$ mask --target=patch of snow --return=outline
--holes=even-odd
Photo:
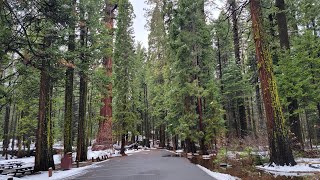
[[[181,149],[178,150],[176,150],[176,153],[183,153],[185,151]]]
[[[8,178],[12,178],[12,176],[4,175],[0,175],[0,180],[7,180]],[[13,180],[19,180],[19,178],[13,177]]]
[[[197,165],[198,167],[212,177],[219,180],[239,180],[240,178],[235,177],[228,174],[218,173],[219,172],[214,172],[200,165]]]
[[[319,163],[320,165],[320,158],[297,158],[296,161],[298,163]]]
[[[298,163],[297,165],[293,166],[267,166],[269,165],[261,166],[256,166],[256,168],[277,176],[298,176],[313,175],[314,173],[318,173],[320,172],[320,168],[313,168],[318,166],[314,164],[306,164]],[[311,162],[310,160],[309,162]],[[312,166],[314,167],[311,167]]]
[[[45,180],[43,179],[55,180],[67,178],[75,176],[79,176],[86,173],[88,169],[99,167],[98,166],[96,162],[95,164],[83,167],[75,168],[69,169],[71,170],[61,171],[53,171],[52,177],[49,178],[48,176],[48,172],[46,171],[40,173],[42,174],[39,174],[27,176],[22,177],[17,179],[17,180],[21,179],[34,180]],[[101,162],[105,162],[107,161],[103,161]]]

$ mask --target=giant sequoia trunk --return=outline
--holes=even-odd
[[[51,151],[50,146],[50,141],[48,135],[50,135],[51,126],[50,125],[50,118],[49,114],[50,110],[50,90],[51,84],[50,86],[51,79],[49,69],[50,65],[50,61],[47,59],[43,59],[41,63],[40,82],[39,108],[38,123],[38,125],[36,137],[36,146],[35,163],[34,170],[37,171],[47,171],[49,167],[53,167],[54,169],[54,164],[52,155],[53,154],[48,151]]]
[[[93,147],[93,150],[102,150],[107,149],[112,147],[112,85],[110,82],[107,86],[107,95],[102,100],[103,104],[104,104],[100,111],[100,116],[104,117],[104,119],[99,122],[99,127],[96,142]],[[112,32],[114,24],[113,22],[114,16],[114,11],[116,7],[113,3],[106,1],[106,12],[105,22],[108,29],[111,33],[110,33],[112,36]],[[106,70],[106,74],[111,80],[112,74],[112,58],[110,54],[104,58],[104,65]]]
[[[74,71],[73,67],[68,67],[66,71],[65,82],[65,98],[64,129],[64,153],[71,152],[72,152],[72,131],[73,111],[73,87]],[[70,20],[69,29],[69,35],[68,50],[72,53],[75,49],[75,23],[73,19]],[[73,15],[76,2],[75,0],[72,0],[72,7],[71,16]],[[72,63],[73,63],[73,60],[68,61]]]
[[[279,9],[279,13],[278,11],[276,15],[277,21],[281,48],[285,49],[286,50],[290,50],[289,37],[288,35],[287,22],[285,11],[285,4],[284,0],[276,0],[276,7],[280,8]],[[297,99],[291,97],[287,97],[287,101],[289,102],[288,108],[289,112],[289,117],[290,129],[293,134],[294,132],[294,134],[298,141],[301,145],[301,148],[303,151],[304,143],[301,128],[300,117],[299,119],[299,114],[294,112],[299,108]]]
[[[283,166],[284,165],[295,165],[296,163],[293,157],[292,152],[288,138],[288,134],[285,128],[284,123],[284,118],[281,107],[274,75],[273,73],[272,62],[271,53],[270,55],[268,44],[265,39],[265,33],[263,27],[262,17],[261,10],[261,5],[259,0],[250,0],[250,6],[252,22],[253,34],[255,43],[257,60],[258,60],[259,75],[261,82],[263,98],[263,102],[264,102],[267,120],[267,129],[269,142],[270,158],[270,163]]]

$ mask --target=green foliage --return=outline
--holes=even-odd
[[[114,58],[114,63],[113,67],[114,73],[113,100],[114,120],[116,125],[121,128],[120,134],[125,134],[129,131],[134,131],[134,129],[137,119],[136,115],[133,108],[134,100],[133,94],[134,90],[133,82],[134,78],[134,67],[135,59],[133,41],[132,32],[133,34],[132,25],[132,20],[134,17],[132,4],[127,0],[120,0],[118,3],[118,9],[117,24],[115,45]]]
[[[179,134],[183,138],[188,137],[195,141],[200,138],[206,137],[208,142],[223,129],[222,108],[218,102],[219,91],[215,84],[214,75],[214,63],[211,38],[211,27],[206,24],[204,15],[202,11],[204,1],[190,1],[182,0],[178,2],[177,6],[170,29],[169,35],[170,45],[169,88],[168,92],[169,102],[169,109],[168,113],[169,129],[173,134]],[[196,109],[198,98],[205,100],[202,108],[205,107],[203,111],[203,126],[207,127],[200,132],[198,128],[199,120],[199,115]]]

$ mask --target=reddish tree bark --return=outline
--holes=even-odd
[[[265,34],[263,27],[262,17],[261,10],[261,5],[259,0],[250,0],[250,6],[252,22],[253,35],[255,43],[256,50],[256,54],[258,62],[259,75],[261,83],[262,88],[263,100],[265,107],[267,122],[267,129],[269,142],[270,158],[270,164],[282,165],[297,165],[293,157],[291,147],[287,137],[288,133],[284,125],[284,118],[283,113],[281,107],[274,75],[272,65],[272,58],[269,49],[268,44],[264,38]]]
[[[104,117],[104,119],[99,122],[99,128],[97,136],[96,141],[93,146],[92,150],[103,150],[112,147],[112,84],[110,83],[107,87],[107,95],[106,97],[102,99],[102,101],[104,105],[101,109],[100,112],[100,116]],[[110,32],[111,36],[112,34],[112,30],[114,26],[114,21],[113,23],[114,15],[114,10],[118,7],[114,4],[113,4],[108,1],[106,1],[106,15],[105,20],[106,26]],[[104,66],[106,70],[106,74],[111,80],[112,72],[112,59],[111,55],[107,55],[104,59]]]

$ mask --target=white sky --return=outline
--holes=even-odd
[[[130,0],[131,4],[132,3],[136,17],[133,22],[134,32],[134,34],[136,42],[140,42],[139,41],[143,44],[143,46],[147,48],[148,44],[148,36],[149,32],[148,31],[145,27],[147,20],[144,16],[145,14],[144,8],[147,8],[148,6],[144,1],[146,0]]]
[[[140,42],[144,45],[143,46],[147,48],[148,46],[148,35],[149,33],[145,26],[147,22],[145,15],[146,12],[144,11],[148,6],[145,2],[145,0],[130,0],[131,4],[132,3],[136,17],[133,22],[134,32],[135,40],[136,42]],[[210,7],[210,16],[214,18],[217,18],[220,12],[220,9],[222,5],[223,5],[225,0],[214,0],[214,5],[211,5],[215,7]]]

